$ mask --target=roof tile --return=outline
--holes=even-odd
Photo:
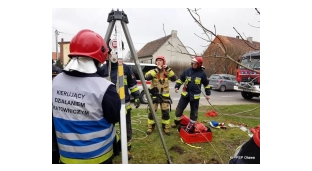
[[[170,35],[166,36],[150,42],[146,44],[143,48],[138,51],[138,53],[137,53],[139,58],[141,57],[152,56],[166,41],[171,37],[171,33]]]

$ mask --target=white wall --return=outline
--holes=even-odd
[[[162,55],[166,58],[167,64],[170,65],[170,63],[176,63],[189,64],[191,60],[191,56],[190,55],[182,54],[178,52],[182,51],[182,53],[189,53],[183,46],[179,46],[179,45],[183,45],[181,41],[178,39],[177,35],[177,31],[174,30],[173,29],[171,38],[168,39],[166,43],[165,43],[154,53],[153,58],[153,63],[154,63],[157,56]],[[174,48],[167,42],[169,42],[176,48]]]

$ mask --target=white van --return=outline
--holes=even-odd
[[[141,80],[140,79],[136,68],[135,63],[133,63],[123,62],[131,69],[135,76],[137,81],[137,85],[139,89],[140,93],[140,102],[143,104],[148,104],[148,102],[145,94],[144,91]],[[145,73],[149,71],[150,70],[155,69],[157,66],[154,64],[140,63],[142,73],[144,78]],[[145,81],[146,84],[149,89],[151,82],[151,81]],[[132,100],[133,98],[130,94],[131,98]]]
[[[148,104],[147,98],[146,98],[142,84],[141,80],[140,79],[136,68],[135,63],[125,62],[123,63],[126,64],[131,69],[135,76],[137,81],[137,85],[139,89],[140,93],[140,102],[143,104]],[[144,63],[140,63],[142,74],[143,72],[143,78],[145,75],[145,73],[157,67],[157,65],[153,64]],[[145,81],[146,84],[149,89],[151,82],[151,81]],[[131,100],[135,99],[131,96],[130,90],[128,89],[130,96],[130,100]],[[107,64],[106,63],[105,61],[103,65]]]

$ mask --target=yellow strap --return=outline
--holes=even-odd
[[[60,159],[63,163],[68,164],[98,164],[103,162],[109,159],[113,154],[113,149],[111,150],[107,153],[99,157],[91,159],[73,159],[64,157],[60,155]]]
[[[200,148],[201,150],[202,147],[193,146],[189,144],[184,142],[182,139],[183,138],[179,138],[182,140],[180,141],[187,145],[194,148]]]

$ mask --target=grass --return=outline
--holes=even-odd
[[[250,139],[247,133],[236,127],[231,127],[227,125],[230,123],[237,124],[247,124],[247,129],[260,125],[260,104],[252,104],[248,105],[236,105],[214,106],[215,108],[208,106],[199,106],[198,121],[207,125],[209,121],[225,122],[227,129],[220,129],[212,128],[213,138],[211,142],[199,143],[190,144],[195,147],[192,147],[187,145],[182,142],[176,129],[171,128],[171,135],[169,136],[163,134],[165,141],[172,163],[178,164],[207,163],[228,163],[229,159],[234,153],[237,147],[244,142]],[[147,129],[147,109],[133,109],[132,114],[132,118],[133,136],[131,154],[135,157],[129,161],[129,164],[166,164],[168,160],[158,131],[156,128],[151,135],[147,136],[145,133]],[[206,117],[205,115],[209,110],[214,110],[219,113],[217,117]],[[122,163],[121,159],[121,155],[115,157],[113,162],[117,164]],[[171,125],[173,122],[175,112],[173,109],[170,113],[171,121]],[[160,111],[158,110],[157,114],[159,123],[161,124]],[[189,117],[189,112],[186,108],[185,114]],[[245,113],[237,113],[243,111],[249,111]]]

